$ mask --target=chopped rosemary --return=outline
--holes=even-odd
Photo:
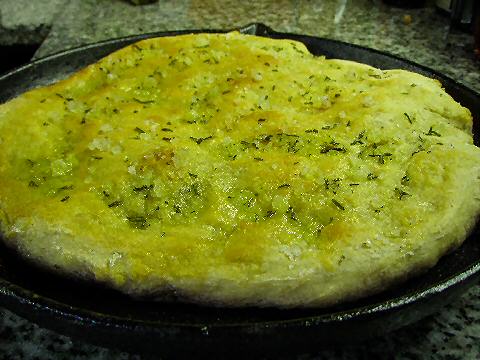
[[[341,211],[345,210],[345,207],[339,202],[335,199],[332,199],[332,203],[341,210],[343,210]]]
[[[338,189],[340,188],[342,179],[338,178],[332,179],[324,178],[324,182],[325,190],[330,190],[334,193],[332,194],[336,194]]]
[[[439,132],[434,131],[432,126],[431,126],[428,132],[429,133],[424,133],[425,135],[430,136],[434,136],[441,137],[441,134],[437,133]]]
[[[334,125],[326,125],[321,128],[323,130],[329,130],[334,128],[338,125],[336,124],[332,124]]]
[[[268,218],[273,217],[276,213],[276,211],[270,210],[268,210],[266,214],[266,218]]]
[[[350,145],[363,144],[365,143],[360,139],[364,138],[365,132],[365,130],[364,130],[360,132],[357,137]]]
[[[139,103],[142,104],[150,104],[156,102],[153,100],[142,100],[135,98],[133,98],[134,101]]]
[[[408,114],[408,113],[405,112],[404,115],[407,119],[410,124],[414,123],[412,121],[412,120]]]
[[[249,147],[252,147],[256,149],[260,149],[259,148],[257,144],[253,142],[251,143],[245,140],[241,140],[240,143],[240,144],[245,146],[245,149],[244,150]]]
[[[412,156],[420,152],[425,151],[425,150],[421,144],[416,151],[412,152],[411,156]]]
[[[148,185],[143,185],[139,187],[135,187],[134,186],[133,191],[138,192],[144,191],[151,190],[154,188],[154,185],[152,184]]]
[[[191,141],[192,140],[198,144],[201,144],[203,141],[208,140],[213,138],[213,136],[209,136],[204,138],[200,138],[190,137]]]
[[[128,216],[127,219],[129,222],[130,226],[131,226],[138,229],[145,229],[150,225],[147,221],[146,217],[142,216]]]
[[[295,221],[299,220],[298,219],[295,212],[293,211],[293,207],[291,206],[287,209],[286,214],[289,215],[290,219],[294,220]]]
[[[123,203],[122,201],[118,200],[116,201],[115,201],[109,204],[108,205],[109,208],[117,207],[122,205]]]
[[[410,196],[410,194],[401,189],[397,187],[395,189],[395,193],[396,193],[400,201],[405,196]]]
[[[267,135],[261,139],[262,143],[267,144],[270,142],[273,137],[273,135]]]
[[[320,151],[322,154],[327,153],[331,151],[342,152],[346,152],[346,151],[345,147],[340,147],[338,146],[339,145],[341,145],[333,140],[329,143],[325,143],[321,146],[321,150]]]
[[[393,155],[394,154],[389,153],[386,153],[382,154],[369,154],[369,157],[377,157],[380,164],[384,164],[385,162],[385,157],[389,157]]]

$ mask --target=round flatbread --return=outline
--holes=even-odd
[[[7,244],[35,262],[60,272],[104,284],[134,296],[164,297],[174,295],[178,300],[230,306],[325,306],[375,293],[435,264],[439,258],[465,240],[479,212],[480,151],[472,142],[472,119],[468,110],[453,100],[436,80],[403,70],[382,71],[360,63],[312,56],[300,42],[229,33],[186,35],[144,40],[116,52],[57,84],[32,90],[0,106],[0,228]]]

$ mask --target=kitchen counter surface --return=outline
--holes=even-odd
[[[288,0],[256,2],[252,3],[234,1],[196,0],[164,1],[148,5],[134,6],[122,0],[78,0],[66,2],[58,0],[44,0],[45,6],[50,6],[48,35],[34,57],[42,57],[69,48],[106,39],[134,34],[167,30],[212,28],[219,29],[229,29],[245,25],[252,22],[261,22],[279,31],[300,33],[337,39],[381,50],[403,57],[439,71],[480,92],[480,63],[473,58],[473,36],[449,29],[449,21],[432,8],[410,10],[391,8],[372,0],[344,1],[316,1]],[[439,359],[480,359],[480,286],[476,285],[439,312],[417,323],[380,338],[352,347],[319,350],[316,354],[302,354],[299,359],[383,359],[395,355],[400,359],[430,358]],[[142,359],[140,355],[132,355],[99,347],[46,330],[0,307],[0,359]],[[1,0],[0,15],[5,16],[3,4],[7,0]],[[8,8],[12,13],[23,14],[19,9]]]
[[[48,35],[56,15],[62,10],[66,0],[42,0],[38,1],[24,0],[0,0],[0,45],[31,45],[40,44]]]

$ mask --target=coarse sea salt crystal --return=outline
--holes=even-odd
[[[322,105],[324,108],[328,108],[331,107],[331,104],[329,96],[325,95],[326,96],[322,96],[321,101],[322,99]]]
[[[134,165],[132,165],[128,167],[128,172],[133,175],[136,175],[136,169]]]
[[[229,145],[229,144],[233,143],[233,141],[231,137],[227,136],[223,137],[223,142],[225,145]]]
[[[374,99],[370,96],[366,96],[363,100],[363,106],[366,107],[370,107],[374,105]]]
[[[124,256],[121,253],[117,252],[113,252],[108,260],[110,268],[111,267],[115,266],[115,265],[119,259],[120,259]]]
[[[109,124],[103,124],[100,128],[101,131],[105,132],[109,132],[113,130],[113,127]]]
[[[146,119],[145,121],[144,119],[144,124],[150,127],[150,130],[155,133],[159,125],[158,123],[150,119]]]
[[[262,74],[258,72],[254,73],[252,75],[253,80],[256,81],[261,81],[263,78]]]
[[[95,138],[89,143],[88,147],[90,150],[94,150],[97,149],[103,151],[107,150],[110,145],[110,141],[109,139],[101,138]]]
[[[294,260],[301,255],[302,251],[301,248],[297,247],[298,246],[281,245],[279,249],[281,252],[289,258],[289,260],[293,261]]]
[[[110,151],[114,155],[121,153],[123,149],[122,148],[120,145],[116,145],[112,147]]]
[[[183,61],[185,65],[190,66],[193,62],[190,57],[186,56],[187,57],[184,57]]]
[[[52,175],[55,176],[65,175],[67,173],[71,171],[72,167],[72,163],[63,159],[59,159],[52,161],[50,167],[51,167]]]

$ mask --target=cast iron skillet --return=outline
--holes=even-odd
[[[480,227],[478,223],[472,234],[459,249],[445,257],[428,272],[381,294],[359,301],[325,309],[285,310],[269,308],[223,309],[185,304],[171,304],[134,301],[117,292],[70,280],[40,270],[18,258],[4,247],[0,247],[0,305],[45,327],[104,346],[114,347],[133,352],[161,354],[171,356],[207,354],[286,353],[298,351],[307,352],[332,343],[358,341],[390,331],[415,321],[437,310],[480,276],[480,243],[477,239]],[[448,78],[416,64],[373,50],[336,41],[308,36],[278,33],[261,24],[253,24],[239,30],[245,33],[277,38],[295,39],[304,43],[312,53],[330,57],[354,60],[385,69],[400,68],[417,72],[440,80],[449,94],[470,109],[475,119],[474,126],[475,142],[478,146],[480,111],[480,95]],[[5,101],[31,88],[50,83],[71,73],[130,43],[152,36],[167,36],[200,31],[176,31],[135,36],[106,41],[59,53],[34,62],[0,77],[0,103]]]

